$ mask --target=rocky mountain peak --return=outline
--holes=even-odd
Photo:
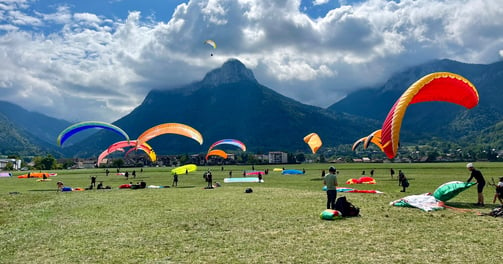
[[[222,84],[233,83],[245,80],[255,82],[257,82],[252,71],[246,67],[243,63],[236,59],[230,59],[223,64],[222,67],[213,70],[206,74],[203,80],[203,84],[213,86],[217,86]]]

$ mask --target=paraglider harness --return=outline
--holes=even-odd
[[[344,196],[337,198],[335,205],[335,209],[341,212],[343,217],[352,217],[359,216],[360,209],[348,201],[347,200],[345,196]]]

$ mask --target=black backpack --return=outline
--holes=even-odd
[[[348,217],[359,216],[359,213],[360,209],[352,204],[348,201],[347,200],[345,196],[341,196],[343,197],[340,197],[336,200],[335,209],[341,212],[343,216]]]

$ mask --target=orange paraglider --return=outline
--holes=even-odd
[[[363,137],[359,139],[354,142],[352,146],[352,151],[355,151],[358,146],[364,142],[366,142],[364,141],[368,138],[367,137]]]
[[[223,150],[213,149],[215,150],[210,150],[206,155],[206,160],[208,160],[209,156],[219,156],[223,158],[223,159],[227,159],[228,155]]]
[[[153,127],[147,130],[140,135],[137,139],[137,145],[141,145],[151,139],[160,135],[167,134],[176,134],[184,136],[191,138],[197,142],[202,145],[203,141],[202,135],[195,129],[187,125],[178,123],[165,123]]]
[[[381,141],[382,131],[383,130],[379,129],[370,134],[369,136],[365,138],[364,145],[364,149],[367,149],[370,143],[373,143],[383,151],[384,151]]]
[[[441,101],[448,102],[460,105],[470,109],[476,106],[479,101],[479,95],[474,85],[462,76],[453,73],[445,72],[437,72],[424,76],[413,84],[403,93],[390,110],[382,126],[381,138],[381,142],[384,151],[388,158],[394,158],[397,152],[399,143],[399,135],[402,121],[408,106],[411,104],[432,101]]]
[[[322,145],[322,143],[321,139],[317,133],[310,133],[303,138],[304,142],[308,144],[311,149],[313,154],[315,154]]]

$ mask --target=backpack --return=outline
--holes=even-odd
[[[343,216],[351,217],[354,216],[359,216],[359,213],[360,209],[352,204],[348,201],[347,200],[345,196],[344,196],[337,198],[335,205],[335,209],[341,212]]]

